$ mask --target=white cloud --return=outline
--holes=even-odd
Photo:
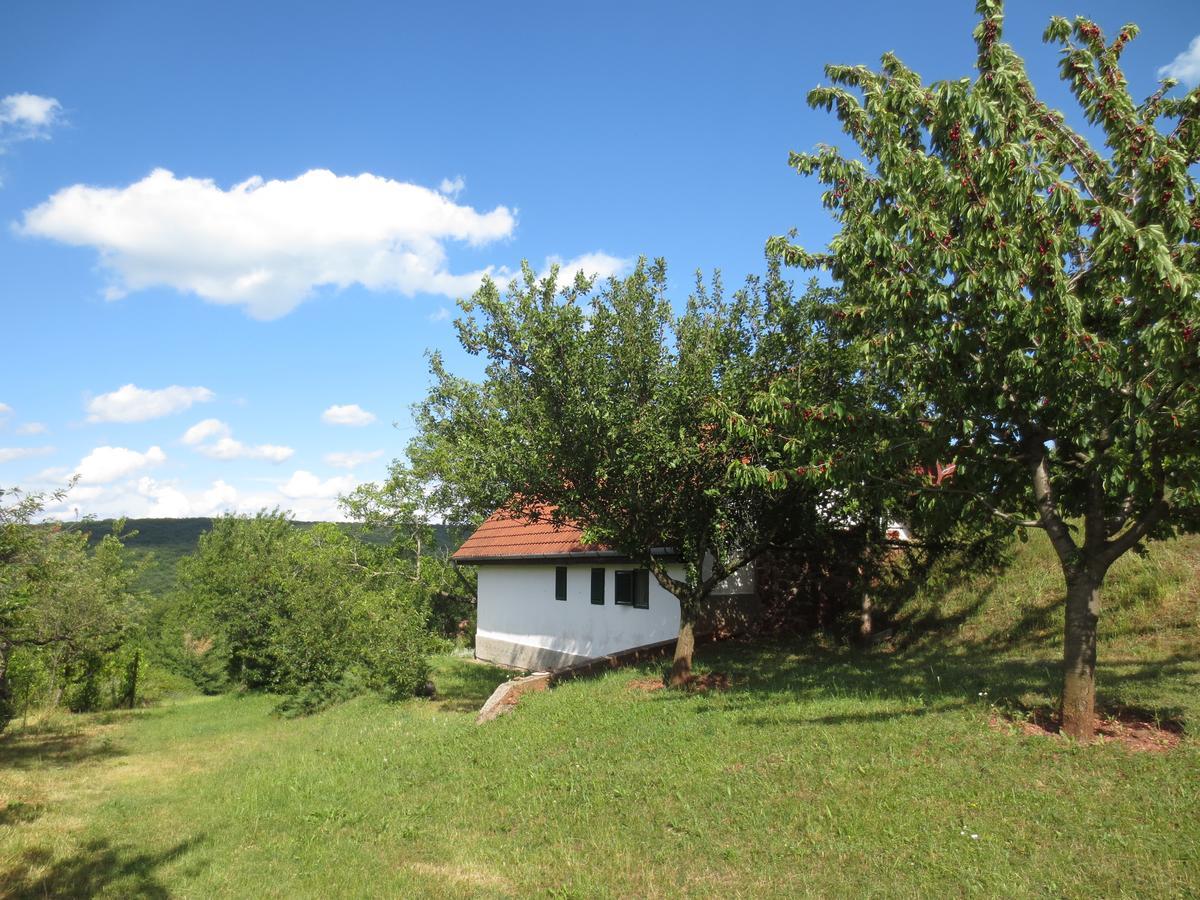
[[[46,516],[53,519],[76,519],[88,514],[99,518],[215,516],[228,512],[253,512],[262,507],[243,508],[237,489],[221,480],[214,481],[208,489],[190,490],[173,481],[159,481],[145,475],[135,480],[100,486],[74,486],[64,499],[47,507]]]
[[[55,99],[27,93],[7,95],[0,100],[0,153],[10,145],[18,141],[48,137],[50,129],[61,120],[61,104]]]
[[[16,428],[16,433],[22,435],[38,435],[46,433],[48,429],[44,423],[38,422],[26,422]]]
[[[209,510],[219,512],[235,509],[239,494],[236,488],[219,479],[212,483],[211,487],[202,494],[203,508]]]
[[[186,494],[172,484],[158,482],[144,475],[137,483],[137,493],[143,497],[150,499],[153,503],[144,515],[148,517],[163,518],[173,518],[186,517],[192,514],[192,505]]]
[[[213,417],[200,421],[185,432],[181,439],[184,444],[195,447],[196,451],[212,458],[222,460],[259,459],[280,463],[294,455],[294,451],[291,447],[267,444],[253,446],[247,445],[233,438],[231,428],[225,423]],[[214,438],[218,439],[211,443],[204,443]]]
[[[223,437],[213,444],[203,445],[196,448],[198,452],[215,459],[222,460],[251,459],[265,460],[275,463],[283,462],[292,456],[295,451],[289,447],[269,444],[250,446],[230,437]]]
[[[152,446],[144,453],[121,447],[102,446],[96,448],[83,459],[75,469],[81,484],[105,484],[130,475],[147,467],[160,464],[166,460],[166,456],[159,446]]]
[[[50,454],[54,452],[54,448],[49,446],[41,447],[0,448],[0,463],[4,463],[21,459]]]
[[[458,275],[449,270],[445,243],[454,240],[478,247],[513,235],[516,216],[504,205],[483,213],[425,187],[374,175],[340,176],[326,170],[311,170],[291,180],[265,181],[257,176],[225,190],[209,179],[181,178],[161,168],[123,189],[78,184],[65,188],[25,214],[19,232],[95,249],[112,278],[107,293],[112,299],[149,287],[166,286],[220,304],[241,305],[253,318],[272,319],[290,312],[321,286],[345,287],[357,283],[371,290],[393,290],[405,295],[430,293],[456,297],[470,293],[492,268]]]
[[[426,316],[427,322],[436,323],[450,319],[451,313],[447,307],[443,306],[440,307],[434,312]]]
[[[196,403],[211,401],[215,396],[211,390],[203,387],[183,387],[175,385],[159,390],[140,389],[133,384],[127,384],[115,391],[95,397],[87,404],[88,422],[115,422],[128,423],[144,421],[184,411]]]
[[[601,252],[595,252],[578,256],[566,261],[556,256],[548,257],[539,277],[547,278],[553,265],[559,265],[557,285],[560,288],[573,284],[576,273],[580,271],[587,277],[595,276],[602,280],[612,276],[623,274],[631,268],[631,260],[614,256]]]
[[[209,418],[196,423],[185,432],[181,439],[182,443],[189,445],[194,445],[202,443],[212,437],[228,437],[231,433],[229,426],[225,423],[215,418]]]
[[[372,451],[358,451],[332,452],[325,455],[324,460],[327,464],[339,468],[352,469],[364,463],[380,458],[383,454],[382,449]]]
[[[18,125],[26,127],[40,128],[52,125],[61,110],[61,104],[55,99],[27,93],[9,95],[0,100],[0,125]]]
[[[1192,39],[1186,50],[1177,55],[1172,62],[1159,68],[1157,73],[1160,78],[1173,78],[1190,88],[1200,83],[1200,34]]]
[[[7,404],[0,402],[0,418],[4,418],[10,415],[13,411],[12,407]]]
[[[352,426],[364,426],[373,423],[376,419],[375,415],[363,409],[358,404],[349,404],[345,405],[332,405],[323,412],[321,418],[326,424]]]
[[[438,189],[440,193],[454,199],[465,189],[466,185],[465,178],[461,175],[457,175],[453,179],[443,178],[440,183]]]
[[[357,486],[358,482],[352,475],[336,476],[322,480],[312,473],[304,470],[296,470],[287,481],[279,485],[279,491],[286,497],[297,500],[314,499],[331,499],[351,491]]]
[[[338,496],[353,491],[361,482],[349,474],[325,479],[305,470],[297,470],[286,479],[259,490],[241,489],[223,480],[212,481],[208,486],[189,486],[174,480],[158,480],[146,475],[125,478],[104,484],[78,484],[70,490],[65,499],[48,507],[45,516],[55,519],[74,519],[88,514],[98,518],[212,516],[229,512],[252,514],[262,509],[279,508],[292,513],[297,519],[311,521],[337,521],[346,518],[337,503]],[[60,483],[67,473],[59,472],[55,480]]]

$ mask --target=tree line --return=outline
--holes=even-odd
[[[279,696],[280,713],[301,714],[369,690],[394,700],[427,691],[430,653],[451,648],[454,637],[471,626],[474,585],[468,574],[454,569],[434,527],[424,521],[397,522],[388,505],[398,494],[393,486],[369,485],[344,501],[372,525],[356,532],[330,522],[298,529],[287,514],[277,511],[220,517],[200,537],[195,552],[177,561],[177,587],[158,595],[141,591],[137,582],[148,560],[131,555],[124,543],[134,536],[119,521],[97,541],[83,528],[37,521],[48,497],[9,490],[0,492],[0,727],[33,709],[62,706],[75,711],[128,706],[174,691],[264,690]],[[390,520],[391,543],[380,543],[378,533]]]

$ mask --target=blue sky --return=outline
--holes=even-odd
[[[641,254],[667,257],[682,301],[696,269],[720,268],[731,285],[761,266],[765,238],[795,226],[809,246],[822,246],[831,234],[816,185],[786,168],[787,151],[839,139],[836,122],[803,103],[827,62],[872,64],[891,49],[928,79],[969,75],[973,65],[972,3],[793,3],[483,4],[293,3],[9,3],[4,9],[0,43],[0,289],[6,364],[0,377],[0,485],[43,490],[84,475],[60,514],[196,515],[280,505],[305,518],[334,517],[337,494],[381,475],[411,434],[407,410],[427,386],[424,352],[438,347],[461,373],[476,369],[456,348],[449,314],[485,270],[503,274],[527,258],[539,269],[556,259],[608,274]],[[1200,79],[1200,5],[1193,3],[1055,2],[1010,2],[1005,36],[1025,57],[1043,98],[1072,114],[1071,101],[1055,78],[1056,52],[1039,41],[1049,15],[1086,13],[1111,32],[1132,18],[1143,30],[1124,57],[1135,95],[1152,92],[1160,69],[1176,60],[1186,78]]]

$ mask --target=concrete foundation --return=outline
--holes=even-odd
[[[523,670],[540,671],[552,671],[573,666],[588,661],[591,657],[476,635],[475,655],[477,659],[491,663]]]

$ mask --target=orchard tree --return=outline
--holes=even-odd
[[[14,656],[22,656],[49,677],[51,702],[56,704],[63,689],[70,682],[76,690],[79,708],[92,708],[99,669],[107,663],[135,629],[134,584],[141,570],[124,553],[121,521],[89,551],[87,532],[38,521],[48,501],[60,501],[68,494],[66,489],[49,494],[0,488],[0,731],[8,724],[14,712],[14,692],[10,669]],[[136,691],[136,676],[129,690]]]
[[[250,517],[230,515],[214,520],[212,530],[201,536],[196,553],[180,562],[181,597],[192,645],[202,645],[224,663],[228,680],[244,687],[273,690],[286,696],[279,709],[291,712],[308,712],[369,687],[393,698],[410,696],[425,684],[431,642],[425,626],[428,614],[423,598],[393,569],[388,549],[361,541],[333,523],[318,523],[304,530],[295,526],[288,515],[275,510]]]
[[[465,314],[456,324],[462,347],[487,361],[484,381],[474,382],[448,374],[437,355],[431,360],[435,384],[416,412],[421,432],[409,453],[440,486],[430,498],[466,516],[504,506],[525,517],[582,525],[586,541],[612,546],[641,564],[679,603],[682,616],[670,681],[680,685],[690,676],[696,627],[708,595],[720,581],[746,565],[773,542],[794,534],[814,506],[803,485],[790,485],[786,494],[773,498],[754,484],[730,480],[730,466],[751,451],[727,426],[722,409],[737,408],[779,368],[778,351],[797,342],[780,339],[792,301],[777,269],[728,298],[718,282],[709,290],[699,283],[682,314],[675,314],[667,297],[665,263],[642,260],[628,277],[598,284],[581,276],[563,288],[555,272],[540,280],[526,264],[505,297],[490,279],[462,306]]]
[[[474,622],[477,585],[472,573],[454,564],[450,552],[462,543],[482,516],[466,516],[451,503],[448,507],[435,507],[425,492],[445,494],[445,485],[420,474],[408,460],[396,459],[390,465],[387,479],[381,482],[361,484],[350,494],[339,498],[339,505],[352,521],[361,523],[367,531],[390,534],[389,558],[383,567],[427,601],[430,609],[430,625],[449,637],[457,635]],[[443,512],[435,523],[433,510],[452,510],[448,516]]]
[[[1138,30],[1128,24],[1109,40],[1091,20],[1052,18],[1044,39],[1062,47],[1060,69],[1091,128],[1080,132],[1038,98],[1020,57],[1001,38],[1001,0],[979,0],[977,78],[927,84],[893,55],[884,55],[881,68],[828,66],[830,85],[810,92],[809,105],[834,111],[858,152],[849,156],[830,146],[791,155],[791,166],[828,186],[824,201],[841,228],[824,253],[810,253],[783,237],[770,244],[792,264],[828,270],[844,291],[842,327],[901,400],[897,413],[924,426],[918,452],[926,465],[956,462],[953,480],[938,486],[941,498],[955,499],[963,516],[1046,530],[1067,583],[1061,725],[1066,733],[1087,741],[1094,730],[1094,677],[1101,588],[1113,562],[1145,542],[1197,527],[1200,509],[1200,412],[1197,407],[1200,207],[1191,168],[1200,158],[1200,89],[1174,97],[1170,80],[1140,103],[1129,94],[1120,56]]]

